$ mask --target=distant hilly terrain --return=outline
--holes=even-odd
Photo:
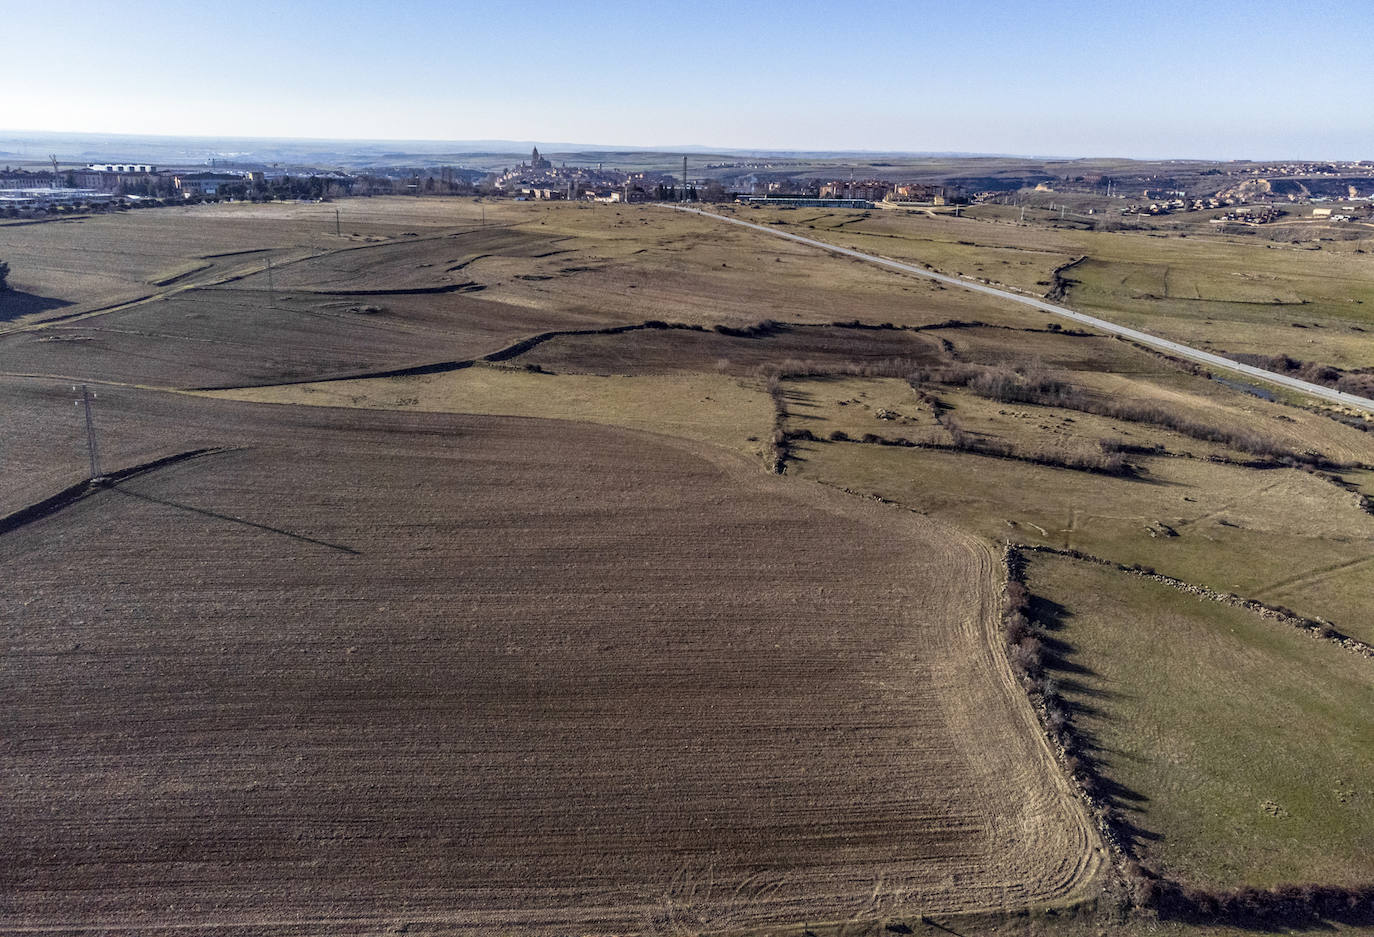
[[[525,161],[535,146],[556,165],[596,166],[626,172],[682,172],[684,155],[693,181],[714,180],[743,190],[757,183],[866,178],[953,186],[965,192],[1004,191],[1074,183],[1074,187],[1103,188],[1109,180],[1126,190],[1185,190],[1194,197],[1243,190],[1246,197],[1349,197],[1374,194],[1374,166],[1343,164],[1341,171],[1295,172],[1289,168],[1275,174],[1276,163],[1150,160],[1104,157],[1075,158],[930,152],[762,151],[688,145],[658,148],[526,140],[404,141],[182,137],[107,134],[0,131],[0,166],[46,167],[53,155],[65,166],[99,162],[144,162],[166,167],[212,166],[228,168],[336,169],[351,172],[451,167],[476,173],[499,172]]]

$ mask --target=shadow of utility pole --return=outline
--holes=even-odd
[[[109,490],[125,496],[156,504],[174,508],[207,517],[257,529],[295,540],[323,547],[356,556],[363,553],[350,547],[332,543],[274,527],[155,497],[131,490],[117,483],[108,486]]]

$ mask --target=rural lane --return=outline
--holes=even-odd
[[[932,272],[921,267],[892,260],[759,224],[683,206],[670,206],[674,209],[749,228],[827,251],[1032,307],[1202,364],[1303,393],[1323,400],[1374,413],[1374,400],[1272,372],[1085,314],[1035,298],[958,277]]]

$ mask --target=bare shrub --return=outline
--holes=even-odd
[[[1267,356],[1254,354],[1238,353],[1226,355],[1234,360],[1280,374],[1296,377],[1302,380],[1350,393],[1365,396],[1374,395],[1374,370],[1364,368],[1347,371],[1335,366],[1303,361],[1284,354]]]
[[[1022,677],[1032,679],[1040,675],[1042,668],[1040,641],[1034,637],[1028,636],[1020,641],[1010,649],[1010,657],[1013,668]]]
[[[937,383],[963,387],[980,396],[1008,403],[1018,403],[1065,408],[1124,421],[1160,426],[1191,438],[1219,443],[1250,454],[1272,459],[1290,459],[1296,462],[1325,461],[1320,453],[1295,453],[1273,439],[1251,430],[1235,430],[1210,425],[1170,410],[1160,404],[1098,397],[1053,378],[1036,366],[1017,369],[958,363],[947,366],[914,369],[909,378],[914,384]],[[1103,466],[1092,470],[1113,470]]]

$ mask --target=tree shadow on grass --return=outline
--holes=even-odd
[[[1111,714],[1104,706],[1110,702],[1128,701],[1128,697],[1110,688],[1100,674],[1081,660],[1079,649],[1065,637],[1066,622],[1074,616],[1064,605],[1041,596],[1031,595],[1029,605],[1030,618],[1041,628],[1042,659],[1045,672],[1058,686],[1060,703],[1068,715],[1077,759],[1091,779],[1093,797],[1112,811],[1114,828],[1129,853],[1136,855],[1141,843],[1159,841],[1163,836],[1138,824],[1149,802],[1149,797],[1124,785],[1111,775],[1112,752],[1102,745],[1096,732],[1086,723],[1110,720]]]
[[[815,395],[810,392],[794,389],[785,389],[782,394],[784,405],[786,409],[788,419],[815,420],[821,420],[822,418],[813,414],[797,412],[801,409],[814,410],[819,408],[815,401]]]
[[[54,298],[46,297],[14,289],[0,290],[0,322],[11,322],[26,316],[63,308],[73,305],[71,302]]]

